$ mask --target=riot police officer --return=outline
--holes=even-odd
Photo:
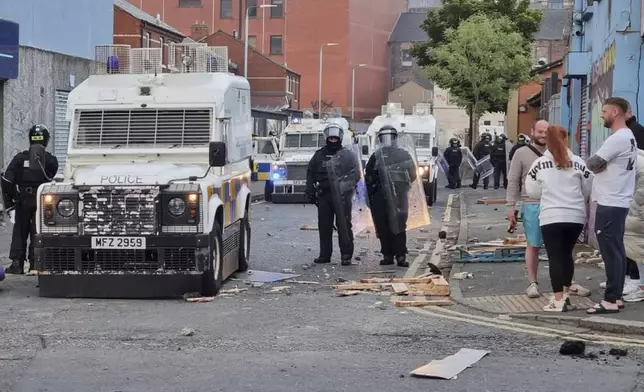
[[[448,171],[447,175],[448,185],[445,187],[452,189],[461,188],[460,170],[459,172],[463,157],[460,142],[457,138],[453,138],[449,140],[450,145],[444,152],[444,158],[448,165]]]
[[[519,134],[517,138],[517,144],[513,146],[508,155],[508,160],[511,161],[514,155],[518,149],[527,145],[526,137],[527,136],[523,134]]]
[[[381,244],[381,252],[383,256],[380,265],[394,265],[394,257],[398,266],[408,268],[409,264],[406,259],[406,227],[408,216],[408,196],[411,185],[417,178],[417,168],[409,152],[397,146],[398,131],[392,126],[384,126],[379,130],[378,135],[380,149],[374,152],[367,163],[365,171],[365,177],[371,212],[377,235]]]
[[[503,184],[504,188],[507,188],[507,166],[506,143],[506,139],[505,135],[501,134],[496,136],[492,152],[490,155],[492,165],[494,166],[494,189],[498,189],[500,186],[500,180],[501,174],[503,177]]]
[[[33,257],[33,243],[36,229],[35,223],[37,204],[36,194],[39,186],[44,183],[52,181],[58,170],[58,162],[55,156],[44,150],[50,139],[49,130],[43,125],[35,125],[29,129],[29,150],[18,153],[12,160],[1,178],[3,198],[8,212],[14,210],[15,218],[9,257],[12,261],[11,267],[7,268],[6,273],[15,274],[23,274],[26,255],[27,242],[28,236],[30,241],[29,252],[30,271],[36,269]]]
[[[493,149],[491,134],[486,132],[481,135],[481,139],[474,148],[473,153],[474,157],[478,160],[480,160],[486,156],[490,155]],[[473,182],[470,186],[472,189],[477,189],[480,176],[480,172],[475,171],[473,178]],[[488,189],[489,183],[489,178],[487,177],[483,179],[484,189]]]
[[[357,159],[352,152],[344,149],[342,145],[344,131],[338,124],[330,124],[323,129],[326,145],[314,153],[308,165],[307,171],[306,194],[309,201],[318,206],[318,223],[320,246],[319,257],[313,261],[319,264],[330,263],[332,254],[332,244],[334,224],[334,216],[338,235],[342,265],[350,265],[354,250],[353,234],[351,223],[352,198],[355,191],[355,187],[360,177],[360,167]]]

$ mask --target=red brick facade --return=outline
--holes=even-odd
[[[120,44],[129,45],[133,48],[141,48],[145,47],[158,48],[163,44],[163,64],[167,66],[168,60],[168,45],[171,43],[180,43],[185,37],[150,23],[138,19],[129,13],[114,5],[114,29],[113,44]]]
[[[291,103],[291,109],[300,110],[300,75],[288,69],[253,49],[249,47],[248,66],[248,79],[251,86],[251,90],[253,105],[285,105],[287,96]],[[210,46],[228,46],[228,55],[230,60],[238,66],[238,74],[243,75],[243,71],[245,50],[243,42],[222,31],[218,31],[200,41],[206,43]]]
[[[406,11],[407,0],[335,0],[331,1],[311,0],[128,0],[134,5],[153,15],[160,14],[163,21],[188,35],[199,37],[220,30],[244,39],[244,16],[246,5],[276,4],[281,3],[281,7],[256,9],[256,16],[249,19],[249,42],[272,59],[301,74],[301,97],[298,101],[300,109],[310,108],[318,98],[319,58],[320,47],[326,43],[333,42],[340,45],[323,48],[323,75],[322,100],[331,102],[346,115],[350,115],[352,70],[355,65],[366,64],[356,70],[355,110],[357,119],[369,119],[379,114],[381,105],[386,103],[388,90],[388,65],[387,40],[400,13]],[[242,69],[244,63],[234,60]],[[281,39],[281,51],[276,45]],[[190,31],[194,24],[197,31]],[[253,76],[249,67],[249,78]]]

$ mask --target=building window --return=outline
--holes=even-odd
[[[257,37],[255,36],[248,36],[248,43],[249,47],[256,48],[257,46]]]
[[[257,16],[257,0],[247,0],[246,4],[248,11],[248,17],[251,18],[256,18]]]
[[[271,18],[283,18],[283,0],[271,0],[271,4],[277,6],[275,7],[270,8],[271,12],[270,14]]]
[[[502,121],[498,121],[498,126],[504,126],[504,123],[506,122]]]
[[[201,7],[202,5],[202,1],[200,0],[179,0],[179,7]]]
[[[547,7],[550,9],[563,9],[564,7],[564,0],[548,0]]]
[[[402,50],[401,51],[401,65],[404,67],[411,67],[412,65],[412,56],[409,50],[405,49],[404,49]]]
[[[220,19],[232,19],[233,17],[233,13],[232,0],[220,0]]]
[[[289,76],[291,75],[287,75],[285,79],[286,81],[286,92],[292,94],[293,92],[293,88],[294,80]]]
[[[491,121],[487,120],[485,120],[484,123],[485,126],[491,126]]]
[[[282,45],[282,36],[271,36],[270,39],[270,54],[273,55],[281,55],[283,50]]]

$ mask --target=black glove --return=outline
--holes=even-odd
[[[307,194],[307,198],[311,204],[316,204],[317,206],[317,198],[316,194]]]

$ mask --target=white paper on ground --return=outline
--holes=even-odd
[[[434,360],[427,364],[412,371],[410,375],[421,377],[439,378],[448,380],[454,378],[464,370],[480,360],[490,352],[488,351],[462,348],[455,354],[447,357],[441,360]]]
[[[15,224],[15,210],[11,210],[8,214],[9,214],[10,222],[13,224]]]

